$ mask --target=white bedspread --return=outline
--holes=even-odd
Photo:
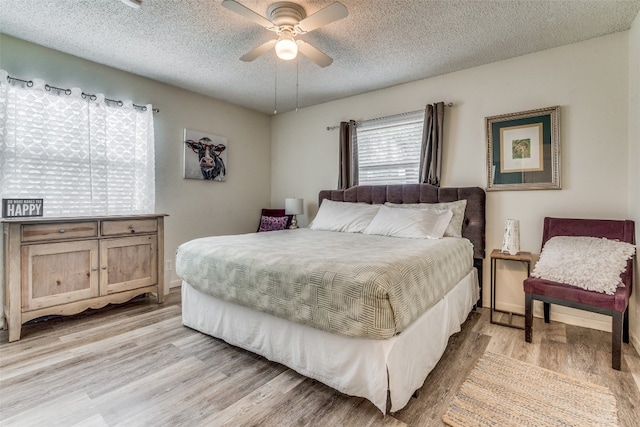
[[[230,236],[218,236],[193,240],[179,246],[176,259],[176,273],[193,287],[206,294],[323,330],[349,336],[382,339],[390,338],[406,329],[413,321],[442,298],[457,283],[471,271],[473,263],[473,247],[467,239],[457,238],[429,239],[412,239],[303,229]]]

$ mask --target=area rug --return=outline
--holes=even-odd
[[[454,427],[495,426],[533,426],[537,427],[576,426],[618,426],[616,402],[615,398],[608,388],[576,379],[504,356],[492,353],[485,353],[479,360],[454,397],[447,411],[442,418],[445,423]]]

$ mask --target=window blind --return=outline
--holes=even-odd
[[[424,112],[421,111],[382,119],[372,120],[360,123],[357,128],[358,172],[358,184],[363,185],[398,184],[419,183],[419,167],[424,116]]]

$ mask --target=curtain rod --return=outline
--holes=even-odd
[[[425,111],[425,109],[420,109],[422,110],[417,110],[409,112],[400,113],[398,114],[381,117],[376,118],[372,119],[357,121],[355,125],[359,125],[365,122],[380,120],[388,119],[391,118],[400,117]],[[340,127],[340,125],[335,125],[333,126],[327,126],[326,129],[327,131],[336,129]],[[445,107],[452,107],[454,103],[449,103],[445,104]]]
[[[71,89],[67,89],[45,84],[45,90],[50,91],[53,89],[65,93],[65,95],[71,95]],[[32,87],[34,83],[32,80],[26,80],[14,77],[7,75],[7,80],[9,83],[13,80],[25,83],[27,87]],[[95,94],[87,94],[82,92],[81,96],[85,99],[88,98],[94,102],[97,98]],[[105,97],[105,101],[116,103],[120,107],[124,105],[123,101],[119,100],[110,99]],[[147,107],[143,105],[139,105],[134,103],[132,105],[136,108],[146,111]],[[159,109],[153,107],[152,111],[155,113],[159,113]]]

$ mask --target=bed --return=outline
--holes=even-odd
[[[406,208],[421,203],[442,203],[466,200],[460,238],[426,239],[405,239],[355,233],[302,229],[196,239],[179,246],[176,261],[176,271],[182,279],[182,320],[184,325],[275,361],[346,394],[366,398],[384,413],[398,411],[405,406],[443,354],[450,335],[458,331],[473,307],[481,301],[482,262],[485,250],[485,192],[478,187],[440,188],[426,184],[357,187],[344,190],[320,191],[319,201],[362,203]],[[422,271],[425,263],[439,271],[433,292],[417,292],[435,273]],[[268,257],[252,258],[254,253],[267,253]]]

